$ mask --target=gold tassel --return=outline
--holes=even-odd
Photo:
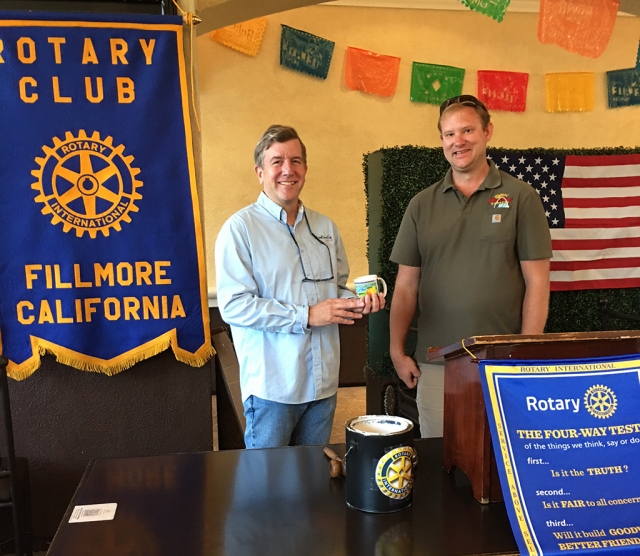
[[[217,352],[213,346],[208,346],[208,347],[202,357],[194,357],[192,356],[186,357],[178,353],[174,353],[177,360],[181,362],[189,365],[193,367],[200,367],[207,363],[212,356]]]
[[[7,369],[7,373],[8,377],[13,379],[19,381],[23,380],[31,376],[40,366],[41,362],[39,353],[36,357],[30,358],[29,363],[24,364],[17,369],[12,369],[13,366],[11,364]]]
[[[142,361],[159,354],[171,347],[177,360],[193,367],[200,367],[206,364],[216,352],[212,345],[202,346],[194,355],[179,349],[175,349],[172,345],[171,336],[167,334],[147,344],[142,348],[135,349],[131,355],[112,364],[106,365],[99,363],[94,359],[81,354],[75,355],[64,351],[60,352],[54,347],[50,347],[34,344],[34,356],[21,365],[15,365],[9,364],[7,371],[8,377],[20,381],[29,377],[41,366],[41,356],[51,354],[55,356],[57,362],[83,371],[103,373],[109,376],[113,376],[129,368]]]

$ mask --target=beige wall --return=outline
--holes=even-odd
[[[502,24],[470,11],[395,10],[313,6],[270,16],[260,51],[254,59],[218,44],[205,35],[197,39],[198,73],[203,144],[204,203],[209,289],[215,289],[214,242],[222,223],[238,209],[256,200],[260,187],[253,172],[252,150],[262,132],[272,123],[290,124],[299,131],[309,150],[309,170],[302,198],[307,205],[332,217],[341,231],[351,265],[351,278],[368,273],[362,155],[383,147],[411,144],[438,146],[436,106],[410,102],[409,95],[412,61],[458,66],[467,69],[463,92],[476,94],[478,69],[521,71],[530,73],[526,113],[494,112],[495,131],[491,145],[513,148],[631,146],[640,145],[640,106],[608,110],[604,71],[634,66],[640,31],[640,18],[619,16],[610,44],[602,56],[595,60],[567,52],[555,46],[540,44],[537,39],[537,14],[508,13]],[[345,50],[348,45],[402,57],[397,93],[390,100],[347,89],[343,78]],[[332,64],[326,82],[279,66],[280,23],[318,35],[336,42]],[[596,74],[595,109],[587,113],[548,114],[544,110],[544,73],[587,70]]]

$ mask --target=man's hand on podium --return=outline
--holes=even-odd
[[[393,364],[398,375],[409,388],[414,388],[417,384],[418,378],[421,374],[416,362],[410,356],[403,354],[396,357],[392,357]]]

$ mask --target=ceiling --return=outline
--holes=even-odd
[[[195,0],[197,8],[197,14],[203,21],[196,27],[198,35],[207,33],[215,29],[254,18],[310,5],[321,4],[316,0]],[[350,6],[404,9],[469,10],[460,0],[334,0],[323,4],[333,6]],[[509,12],[538,12],[540,0],[511,0]],[[640,16],[640,0],[620,0],[619,15]]]
[[[408,8],[417,9],[460,10],[469,10],[460,0],[336,0],[325,3],[328,5],[374,7]],[[540,0],[511,0],[508,11],[511,12],[520,12],[537,13],[539,10]],[[629,12],[623,15],[631,14],[640,15],[640,0],[620,0],[619,12]]]
[[[327,2],[326,5],[373,7],[398,8],[448,10],[470,10],[459,0],[336,0]],[[524,12],[537,12],[539,8],[539,0],[511,0],[509,7],[509,11]]]

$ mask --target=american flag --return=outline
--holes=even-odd
[[[540,195],[551,231],[553,254],[551,261],[551,290],[556,291],[610,288],[629,288],[640,287],[640,154],[585,156],[581,155],[540,154],[525,152],[490,151],[489,156],[501,170],[531,185]]]

